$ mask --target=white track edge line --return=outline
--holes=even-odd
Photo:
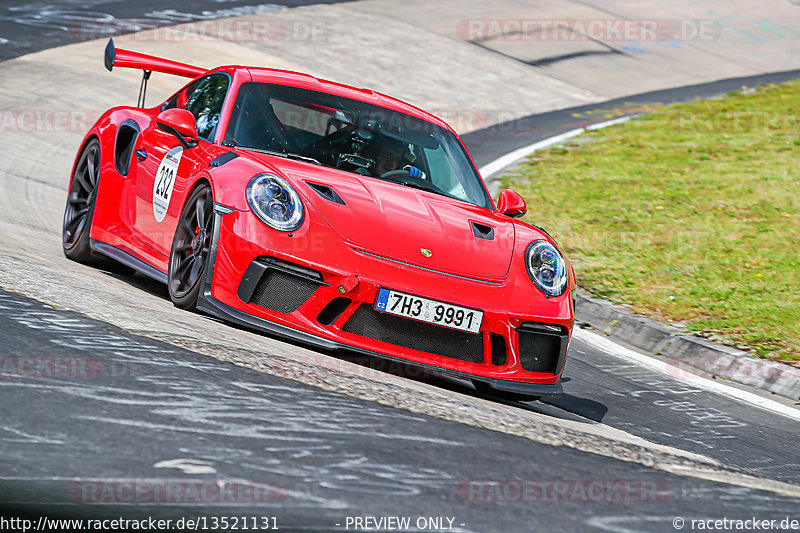
[[[601,335],[575,327],[572,336],[610,355],[666,375],[671,378],[692,386],[702,388],[757,407],[800,421],[800,410],[748,391],[733,387],[721,382],[690,373],[683,367],[673,366],[668,362],[635,351],[620,345]]]
[[[506,154],[483,166],[479,169],[479,173],[486,179],[499,171],[538,150],[544,149],[558,143],[578,135],[587,130],[596,130],[628,121],[633,116],[625,116],[607,121],[594,124],[584,127],[573,129],[559,135],[554,136],[520,148]]]

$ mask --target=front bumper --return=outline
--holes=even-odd
[[[487,301],[509,302],[519,288],[510,280],[457,279],[442,273],[424,271],[366,253],[344,243],[323,223],[290,236],[266,229],[251,214],[216,205],[212,258],[197,307],[203,311],[239,324],[329,350],[349,350],[418,367],[435,374],[483,382],[498,390],[538,396],[559,396],[562,392],[561,377],[573,321],[572,308],[567,294],[562,300],[550,299],[540,312],[508,312],[510,305],[492,306]],[[369,333],[377,326],[358,331],[353,326],[357,312],[370,314],[378,287],[385,287],[484,310],[484,320],[479,335],[470,337],[447,330],[448,339],[466,343],[473,356],[461,358],[458,346],[448,346],[446,355],[418,349],[402,340],[388,342],[382,335]],[[299,304],[283,308],[253,301],[259,281],[269,269],[280,271],[285,267],[290,271],[282,274],[319,278],[309,297]],[[346,300],[330,322],[321,318],[335,299]],[[413,322],[418,330],[433,333],[446,328]],[[521,343],[529,350],[550,351],[549,360],[521,350]],[[534,291],[525,274],[523,289]]]

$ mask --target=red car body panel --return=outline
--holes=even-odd
[[[570,266],[568,287],[561,296],[548,297],[531,282],[524,259],[527,246],[538,239],[556,244],[544,231],[503,214],[456,199],[326,167],[221,145],[222,134],[183,151],[169,205],[161,223],[152,215],[155,172],[168,150],[177,145],[175,137],[155,126],[161,108],[116,107],[106,112],[88,132],[83,143],[96,136],[101,146],[101,177],[89,236],[103,254],[112,248],[148,267],[147,273],[163,281],[167,275],[170,244],[187,197],[201,179],[211,184],[218,220],[214,259],[200,308],[233,320],[291,336],[325,347],[344,347],[415,363],[461,377],[483,380],[501,389],[557,396],[567,346],[553,371],[533,372],[522,368],[519,341],[523,324],[543,324],[559,328],[570,337],[574,321],[572,293],[576,283]],[[483,343],[481,362],[456,359],[346,331],[343,327],[363,303],[371,307],[381,286],[485,312],[477,342]],[[452,131],[443,121],[406,103],[366,89],[359,89],[288,71],[237,66],[221,67],[211,71],[118,49],[112,64],[192,77],[220,71],[230,76],[230,86],[216,131],[226,132],[239,86],[244,82],[256,81],[310,89],[374,104],[425,120]],[[295,312],[276,312],[240,298],[240,287],[252,262],[264,255],[320,272],[323,282]],[[250,178],[265,171],[285,178],[299,194],[307,213],[300,228],[289,233],[273,230],[252,214],[244,192]],[[127,174],[121,173],[113,156],[121,126],[133,122],[139,130],[131,152],[146,150],[145,160],[133,154]],[[353,300],[330,325],[319,322],[319,314],[329,302],[341,296]],[[311,187],[310,182],[332,186],[346,202],[346,206],[324,200]],[[494,228],[494,240],[475,239],[470,221]],[[209,166],[210,161],[231,151],[239,156],[218,167]],[[505,344],[505,362],[493,360],[500,337]],[[420,252],[430,250],[430,258]]]

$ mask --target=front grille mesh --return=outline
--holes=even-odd
[[[483,363],[483,338],[481,334],[474,334],[455,330],[375,311],[369,303],[360,305],[344,325],[343,330],[348,332],[404,347],[447,357],[475,363]]]
[[[259,281],[252,295],[250,302],[270,310],[285,313],[295,312],[314,292],[320,285],[316,282],[278,270],[268,269]]]

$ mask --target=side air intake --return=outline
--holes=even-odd
[[[471,221],[470,223],[475,237],[480,239],[489,240],[494,240],[494,228],[490,226]]]

